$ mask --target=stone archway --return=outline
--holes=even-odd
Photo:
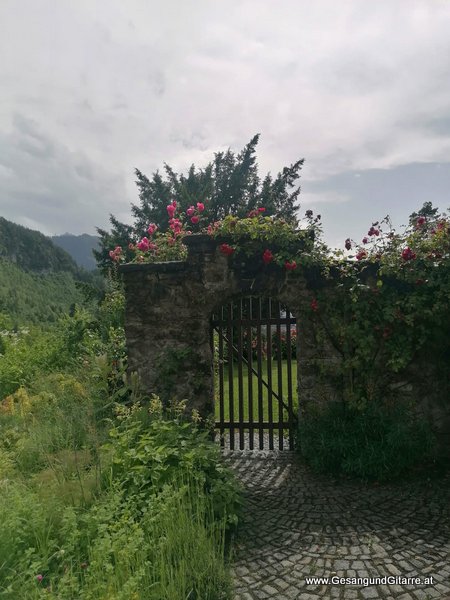
[[[286,273],[273,264],[256,270],[250,264],[234,264],[219,251],[219,242],[204,235],[191,235],[184,240],[188,248],[188,260],[163,263],[121,265],[120,270],[124,278],[126,297],[126,332],[129,370],[138,374],[145,393],[157,393],[163,400],[176,399],[188,399],[188,408],[197,410],[204,418],[213,414],[213,359],[210,341],[210,315],[217,306],[241,295],[272,296],[289,306],[294,315],[301,316],[302,326],[299,330],[297,360],[299,376],[298,383],[299,411],[303,411],[309,403],[336,396],[336,391],[320,377],[321,367],[336,358],[317,337],[309,306],[313,295],[303,272]]]

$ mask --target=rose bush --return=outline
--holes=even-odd
[[[344,241],[345,250],[331,251],[321,240],[320,216],[308,209],[301,224],[266,216],[263,206],[253,210],[243,219],[228,214],[223,220],[208,224],[203,216],[205,204],[198,201],[181,214],[174,200],[167,208],[170,230],[162,234],[154,224],[149,224],[146,235],[131,244],[135,262],[161,262],[169,260],[183,260],[186,256],[186,248],[182,241],[185,236],[195,233],[206,233],[218,242],[219,252],[238,264],[246,263],[262,269],[276,265],[287,272],[303,269],[306,276],[313,271],[317,277],[308,279],[311,290],[308,312],[317,329],[317,339],[331,343],[339,359],[324,376],[333,378],[342,389],[344,398],[353,405],[384,398],[390,389],[393,374],[402,372],[426,347],[445,363],[449,349],[450,329],[448,316],[450,308],[450,222],[446,213],[426,217],[419,214],[403,232],[396,232],[388,218],[372,223],[359,243],[349,238]],[[116,263],[124,260],[123,249],[117,246],[111,253],[111,259]]]
[[[260,207],[249,212],[245,219],[229,215],[222,220],[207,224],[202,214],[206,207],[202,201],[192,205],[183,213],[179,213],[177,203],[174,201],[166,207],[169,218],[169,232],[159,232],[156,224],[149,224],[146,234],[139,240],[130,242],[128,248],[133,254],[132,262],[160,262],[185,259],[187,252],[182,240],[187,235],[198,233],[208,234],[212,239],[225,240],[219,247],[221,254],[255,260],[262,265],[276,264],[288,271],[293,271],[301,264],[305,265],[313,262],[313,255],[317,254],[317,250],[324,247],[320,241],[320,215],[313,217],[312,211],[307,211],[303,222],[300,227],[296,223],[264,215],[266,208]],[[108,253],[112,261],[116,263],[125,262],[126,256],[121,247],[117,246]]]

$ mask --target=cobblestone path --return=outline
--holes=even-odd
[[[291,453],[234,451],[225,457],[245,487],[245,504],[239,536],[235,545],[234,576],[236,600],[276,599],[281,600],[326,598],[359,599],[394,598],[400,600],[450,599],[450,538],[448,481],[428,484],[365,485],[353,482],[335,483],[330,479],[313,475]],[[420,585],[392,584],[362,586],[321,584],[309,586],[304,577],[326,577],[433,577],[433,584],[425,583]]]

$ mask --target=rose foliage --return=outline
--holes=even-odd
[[[436,371],[431,377],[431,385],[449,386],[450,338],[450,224],[447,213],[438,214],[436,208],[426,216],[416,212],[408,227],[399,232],[393,228],[389,217],[371,225],[359,244],[348,238],[342,243],[345,249],[332,251],[321,241],[320,215],[314,216],[309,209],[300,223],[288,222],[280,218],[265,216],[264,207],[256,208],[242,218],[230,215],[219,221],[207,223],[203,213],[206,201],[194,204],[181,214],[175,201],[166,207],[170,219],[168,232],[159,232],[154,224],[149,224],[146,235],[131,244],[135,262],[159,262],[184,259],[187,253],[182,238],[195,233],[207,234],[218,242],[218,250],[232,262],[244,260],[263,270],[278,267],[288,272],[303,273],[309,284],[311,295],[304,309],[315,329],[316,341],[332,347],[337,359],[323,375],[327,380],[334,379],[335,387],[341,387],[343,398],[352,405],[364,406],[367,402],[391,395],[396,374],[402,372],[416,359],[425,353]],[[120,247],[109,252],[114,263],[124,259]]]

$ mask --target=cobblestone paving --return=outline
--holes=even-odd
[[[366,485],[345,481],[338,484],[329,478],[312,475],[291,453],[236,451],[225,453],[226,460],[236,472],[244,487],[245,504],[239,536],[236,541],[233,573],[235,585],[235,600],[275,599],[280,600],[331,598],[368,600],[379,598],[394,598],[400,600],[450,599],[450,533],[449,510],[450,497],[448,480],[426,484]],[[358,586],[353,585],[307,584],[305,576],[328,577],[433,577],[433,583],[419,585],[393,584]]]

